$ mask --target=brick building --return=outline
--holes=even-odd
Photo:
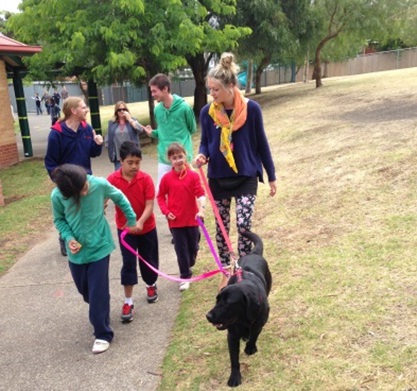
[[[26,144],[30,139],[30,134],[26,114],[26,109],[23,90],[22,75],[26,72],[26,68],[21,60],[23,56],[30,56],[41,51],[41,47],[35,46],[29,46],[9,38],[0,33],[0,169],[7,167],[18,162],[19,157],[14,127],[14,122],[8,90],[8,78],[12,78],[15,90],[16,100],[18,100],[18,110],[19,122],[21,126],[22,136],[27,137]],[[4,201],[1,180],[0,178],[0,206],[4,205]]]
[[[25,128],[24,124],[26,123],[26,134],[30,139],[29,129],[27,123],[25,102],[23,94],[23,85],[21,77],[26,73],[26,68],[22,61],[22,56],[30,56],[41,51],[41,47],[37,46],[29,46],[0,34],[0,168],[7,167],[18,162],[19,158],[14,127],[14,122],[8,90],[8,78],[12,78],[15,90],[18,110],[19,121],[21,128]],[[24,136],[24,129],[22,129],[22,136]]]

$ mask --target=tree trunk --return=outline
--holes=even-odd
[[[324,44],[324,43],[322,40],[316,49],[314,63],[313,78],[316,82],[316,88],[318,88],[322,86],[321,75],[321,62],[320,58],[321,50]]]
[[[322,86],[321,75],[321,66],[320,59],[317,59],[315,62],[314,67],[313,74],[312,78],[315,80],[316,84],[316,88],[318,88]]]
[[[320,59],[321,51],[325,44],[330,40],[337,37],[339,33],[339,30],[328,35],[320,41],[316,49],[315,53],[314,64],[313,77],[316,81],[316,88],[321,87],[322,85],[322,78],[321,61]]]
[[[245,90],[245,94],[250,94],[252,85],[253,73],[253,60],[249,58],[248,63],[247,74]]]
[[[194,99],[194,106],[193,108],[195,116],[198,122],[201,109],[207,104],[207,99],[206,78],[208,70],[208,65],[211,58],[211,54],[206,61],[204,54],[198,54],[195,56],[186,56],[187,62],[192,70],[195,82]]]
[[[270,62],[270,56],[263,58],[259,64],[258,65],[255,74],[255,94],[261,94],[261,77],[263,72],[265,68]]]
[[[148,103],[150,122],[150,124],[153,130],[154,129],[158,126],[157,125],[155,119],[154,113],[155,103],[151,93],[150,87],[148,85],[147,87]]]

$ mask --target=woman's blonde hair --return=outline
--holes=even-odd
[[[235,63],[233,54],[229,52],[226,52],[221,55],[220,62],[208,72],[208,78],[214,79],[222,84],[225,88],[229,88],[231,86],[229,85],[236,86],[239,84],[237,76],[239,69],[238,65]]]
[[[65,121],[70,117],[72,116],[72,111],[70,110],[78,108],[80,102],[84,102],[84,101],[81,97],[77,97],[73,96],[74,97],[69,97],[64,101],[62,111],[64,115],[64,119],[60,119],[60,123]]]

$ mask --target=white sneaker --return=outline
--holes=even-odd
[[[184,291],[188,289],[189,289],[190,285],[190,283],[188,282],[181,282],[179,285],[179,289],[180,291]]]
[[[98,354],[104,352],[109,348],[110,344],[108,341],[100,339],[96,339],[94,342],[92,350],[93,355],[94,354]]]

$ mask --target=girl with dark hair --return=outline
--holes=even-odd
[[[109,261],[110,254],[116,247],[112,236],[110,227],[104,213],[106,199],[110,199],[123,211],[127,221],[126,225],[132,230],[136,230],[136,215],[124,194],[109,183],[106,179],[88,175],[82,167],[71,164],[64,164],[54,169],[52,177],[57,186],[52,192],[51,197],[54,223],[66,244],[69,257],[69,266],[73,279],[78,291],[89,305],[89,319],[94,329],[95,341],[92,350],[94,354],[101,353],[107,350],[114,335],[110,325]]]

